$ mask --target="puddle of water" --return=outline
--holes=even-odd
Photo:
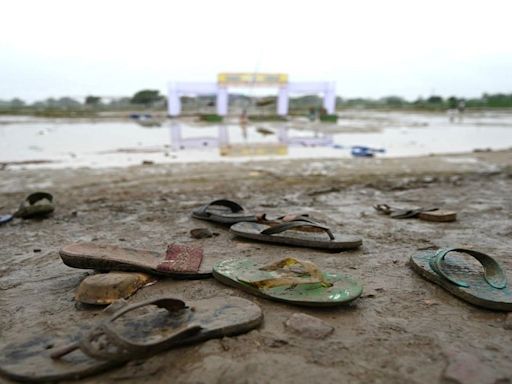
[[[158,128],[144,128],[133,122],[75,122],[68,120],[64,122],[37,119],[37,124],[28,119],[0,118],[0,162],[18,162],[47,159],[50,163],[29,166],[60,167],[106,167],[139,164],[144,160],[160,163],[210,161],[244,161],[253,159],[306,158],[337,158],[350,157],[351,146],[367,146],[387,150],[380,157],[394,157],[427,155],[433,153],[457,153],[470,152],[477,148],[504,149],[512,147],[512,114],[482,114],[466,117],[462,123],[449,124],[445,115],[371,112],[356,112],[345,119],[342,113],[338,126],[316,124],[306,125],[292,122],[282,123],[264,123],[243,127],[231,124],[210,125],[187,123],[176,121],[168,122]],[[369,125],[378,126],[379,130],[352,129]],[[348,133],[346,127],[352,127]]]

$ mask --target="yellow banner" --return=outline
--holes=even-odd
[[[218,85],[230,85],[247,86],[245,85],[269,86],[284,85],[288,83],[288,75],[283,73],[219,73],[218,76]]]

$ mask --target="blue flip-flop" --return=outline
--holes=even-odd
[[[8,222],[12,220],[14,216],[6,214],[8,215],[0,215],[0,224],[3,224]]]

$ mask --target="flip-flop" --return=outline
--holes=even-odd
[[[209,339],[235,335],[247,332],[260,324],[263,317],[260,307],[247,300],[236,297],[216,297],[187,303],[171,297],[162,297],[123,307],[108,319],[81,335],[75,335],[59,340],[44,335],[3,347],[0,353],[0,373],[14,380],[32,382],[42,382],[81,378],[102,372],[130,361],[149,357],[164,350]],[[155,306],[163,309],[152,309],[142,313],[137,310],[137,315],[123,316],[137,308]]]
[[[457,213],[453,211],[443,210],[436,210],[434,211],[423,211],[419,213],[418,218],[421,220],[435,222],[451,222],[456,221]]]
[[[193,218],[210,221],[229,225],[240,222],[247,222],[256,221],[256,216],[246,212],[241,205],[233,201],[225,199],[220,199],[211,202],[196,209],[191,213]]]
[[[222,261],[214,266],[213,275],[217,280],[227,285],[241,289],[249,293],[269,299],[296,305],[322,307],[343,305],[354,300],[360,296],[363,289],[361,284],[350,276],[333,272],[323,272],[315,264],[305,261],[301,261],[291,258],[287,258],[263,267],[259,261],[248,259],[234,259]]]
[[[52,195],[46,192],[35,192],[26,197],[26,199],[20,204],[19,209],[15,212],[13,216],[19,218],[26,219],[40,217],[46,217],[54,211],[53,199]]]
[[[457,248],[447,248],[430,251],[426,251],[413,255],[410,260],[411,267],[423,277],[439,285],[461,299],[478,306],[491,309],[507,311],[512,311],[512,291],[508,285],[506,275],[496,260],[486,254],[472,250]],[[445,257],[450,252],[460,252],[473,256],[483,267],[483,274],[480,268],[460,257]]]
[[[210,278],[212,272],[213,262],[207,258],[203,259],[203,249],[199,246],[176,244],[169,245],[165,254],[152,251],[121,247],[112,245],[103,245],[92,243],[77,243],[63,246],[59,252],[63,263],[73,268],[86,269],[92,269],[102,271],[126,271],[143,272],[151,274],[184,279]]]
[[[327,227],[311,221],[297,220],[293,220],[274,225],[269,225],[260,223],[246,222],[237,223],[230,227],[230,231],[237,236],[265,242],[279,243],[280,244],[314,248],[337,250],[355,249],[362,245],[362,240],[357,237],[334,233]]]
[[[126,299],[131,296],[141,288],[157,281],[156,279],[145,273],[131,272],[110,272],[108,273],[100,273],[89,276],[82,280],[75,293],[75,300],[84,304],[99,305],[108,305],[117,300]]]
[[[12,217],[14,216],[6,214],[8,215],[0,215],[0,224],[3,224],[9,222],[14,218]]]
[[[437,207],[419,208],[406,209],[402,208],[392,207],[386,204],[377,204],[373,206],[375,210],[382,214],[388,215],[394,219],[398,219],[419,218],[426,221],[447,222],[456,220],[456,212],[451,211],[441,210]]]

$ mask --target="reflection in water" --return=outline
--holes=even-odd
[[[243,132],[238,124],[198,125],[176,120],[166,122],[165,128],[144,128],[135,123],[100,121],[93,123],[80,121],[75,122],[0,116],[0,163],[19,162],[35,164],[43,161],[46,167],[102,167],[135,165],[147,160],[159,163],[208,161],[237,161],[241,159],[221,155],[221,148],[224,154],[246,153],[245,159],[251,159],[251,152],[260,154],[265,151],[275,158],[281,157],[287,151],[287,158],[299,159],[346,158],[354,155],[351,150],[362,146],[372,149],[386,148],[386,153],[379,153],[379,157],[397,157],[436,154],[470,152],[476,149],[504,149],[512,147],[512,114],[481,114],[464,117],[464,124],[449,124],[445,115],[425,114],[392,114],[371,113],[372,123],[366,111],[363,120],[347,119],[336,125],[305,125],[298,121],[249,124]],[[384,125],[380,130],[371,127]]]
[[[188,129],[178,122],[172,122],[170,128],[171,144],[171,148],[175,151],[191,149],[212,148],[218,148],[222,156],[267,155],[271,154],[280,155],[288,155],[288,146],[299,147],[332,147],[334,144],[333,136],[329,134],[323,134],[315,130],[312,136],[290,136],[290,129],[285,126],[281,126],[274,130],[269,129],[262,127],[249,127],[246,125],[234,126],[220,125],[216,127],[217,136],[195,136],[185,137],[184,133]],[[235,140],[230,138],[235,136]]]

